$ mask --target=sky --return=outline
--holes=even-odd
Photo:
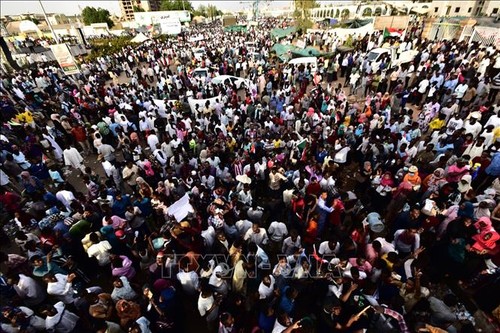
[[[79,14],[83,8],[87,6],[100,7],[108,10],[112,14],[120,16],[119,0],[111,1],[60,1],[42,0],[42,3],[47,13],[61,13],[69,15]],[[31,13],[43,13],[39,1],[16,1],[0,0],[0,11],[1,15],[13,15]],[[232,10],[236,11],[243,10],[250,7],[253,1],[203,1],[191,1],[195,9],[200,5],[204,5],[213,4],[223,11],[227,11]],[[266,1],[260,0],[261,8],[269,4],[273,9],[290,5],[291,1]]]

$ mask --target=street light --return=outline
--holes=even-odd
[[[42,11],[44,15],[46,21],[50,29],[54,39],[58,45],[60,43],[59,39],[54,30],[51,24],[51,23],[48,18],[43,5],[41,1],[42,0],[39,0],[39,3],[42,9]]]

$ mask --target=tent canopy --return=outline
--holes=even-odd
[[[145,42],[145,41],[150,39],[150,38],[146,36],[142,33],[142,32],[138,34],[130,41],[133,43],[141,43]]]
[[[224,32],[247,32],[247,26],[245,25],[232,25],[224,28]]]
[[[368,24],[372,22],[372,19],[364,19],[364,20],[356,18],[357,19],[350,20],[345,22],[347,26],[347,28],[359,28]]]
[[[285,62],[295,57],[315,57],[326,56],[328,53],[323,53],[312,47],[307,47],[303,49],[292,45],[284,45],[279,43],[275,43],[272,48],[271,51],[276,53],[277,57],[282,61]]]
[[[285,29],[276,28],[271,30],[271,36],[272,38],[281,39],[286,37],[291,34],[295,33],[296,29],[296,27],[289,27]]]
[[[419,8],[415,7],[411,9],[411,13],[412,12],[422,15],[423,15],[427,14],[430,10],[430,8]]]

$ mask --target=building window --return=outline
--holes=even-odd
[[[460,11],[460,7],[456,7],[455,9],[455,13],[459,13]]]
[[[434,10],[435,13],[437,13],[439,9],[438,7],[435,7]]]
[[[495,8],[492,10],[492,14],[497,14],[499,10],[499,8]]]
[[[472,7],[470,7],[469,6],[468,13],[471,13],[472,11]]]

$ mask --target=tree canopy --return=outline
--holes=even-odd
[[[101,8],[88,7],[88,6],[82,10],[82,17],[85,24],[85,25],[89,25],[95,23],[107,23],[108,27],[111,28],[114,24],[110,17],[111,16],[108,10]]]
[[[145,12],[145,10],[141,7],[137,6],[133,6],[133,11],[136,12]]]
[[[160,6],[160,10],[163,11],[176,10],[180,10],[193,11],[193,8],[191,2],[187,0],[162,0]]]
[[[223,14],[223,12],[214,5],[207,5],[209,6],[200,5],[197,9],[192,11],[193,16],[202,16],[208,18],[213,18],[217,16],[219,16]]]
[[[311,9],[319,7],[319,3],[315,0],[294,0],[294,4],[295,8],[294,15],[297,27],[301,30],[304,30],[308,28],[312,27],[313,23],[309,18]]]

